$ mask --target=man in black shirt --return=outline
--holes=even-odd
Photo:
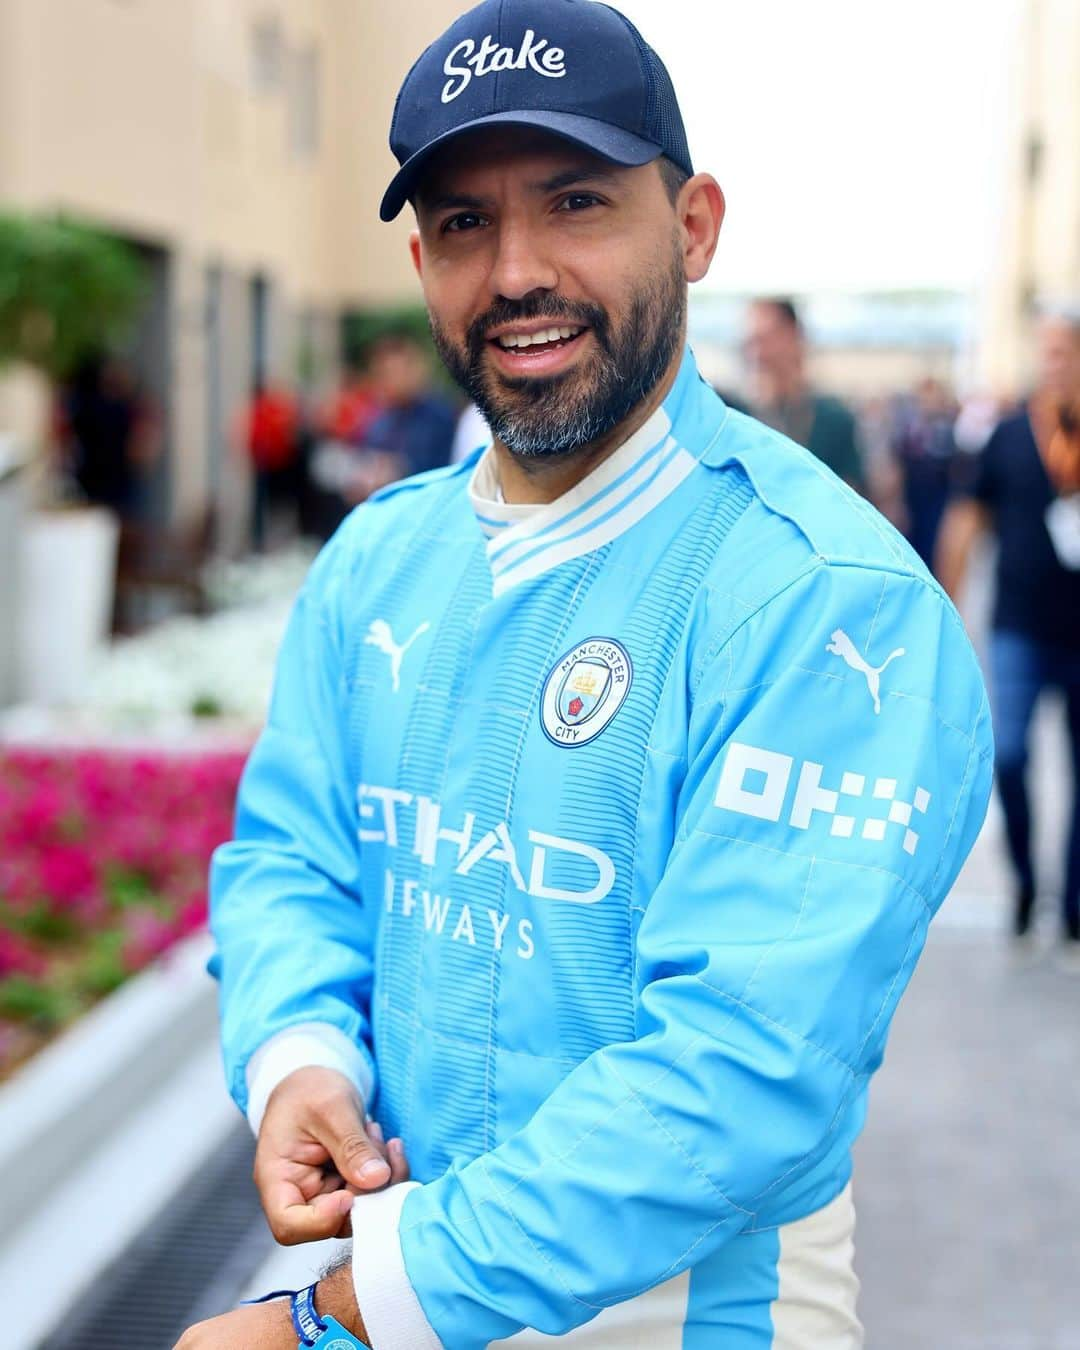
[[[982,528],[993,529],[998,543],[996,590],[990,646],[991,689],[994,706],[997,779],[1016,882],[1015,932],[1021,936],[1029,930],[1036,890],[1026,778],[1028,730],[1038,697],[1046,687],[1057,686],[1064,694],[1074,780],[1072,814],[1064,878],[1063,907],[1067,964],[1080,970],[1080,423],[1080,320],[1071,318],[1044,319],[1040,329],[1040,378],[1037,390],[1019,412],[1001,422],[981,453],[973,458],[944,524],[938,575],[954,600],[961,587],[971,546]]]

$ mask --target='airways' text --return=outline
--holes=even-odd
[[[384,886],[384,906],[387,914],[399,916],[424,925],[425,931],[445,940],[460,942],[472,947],[491,946],[497,954],[505,951],[522,960],[531,960],[535,952],[532,921],[522,917],[514,923],[508,913],[500,914],[496,909],[457,902],[451,897],[432,892],[411,878],[398,882],[391,870],[386,869]]]

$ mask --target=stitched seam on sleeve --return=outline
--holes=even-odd
[[[855,1076],[857,1072],[854,1066],[832,1051],[796,1031],[786,1024],[771,1018],[754,1005],[729,993],[706,980],[702,975],[694,974],[691,978],[700,983],[713,994],[727,1001],[735,1004],[757,1019],[782,1032],[793,1040],[829,1060],[851,1076]]]
[[[786,934],[769,944],[761,954],[752,971],[743,986],[739,997],[723,1025],[715,1031],[714,1035],[719,1039],[735,1019],[740,1001],[746,998],[770,956],[779,948],[792,940],[799,929],[804,913],[816,859],[812,856],[807,860],[803,859],[807,864],[806,875],[799,907],[793,923]],[[698,978],[705,988],[710,987],[707,982]]]
[[[574,1303],[594,1313],[600,1312],[613,1304],[593,1304],[575,1294],[552,1262],[532,1239],[511,1208],[508,1197],[509,1192],[502,1193],[494,1186],[485,1166],[483,1170],[494,1197],[503,1199],[503,1208],[527,1244],[551,1272],[557,1284]],[[722,1218],[710,1224],[656,1279],[621,1294],[613,1303],[624,1302],[642,1294],[664,1282],[676,1268],[684,1264],[688,1256],[717,1229],[732,1221],[734,1214],[728,1213]],[[727,1199],[686,1153],[675,1138],[650,1111],[634,1089],[629,1091],[658,1127],[665,1133],[689,1164],[731,1210],[752,1220],[755,1216]],[[617,1074],[621,1081],[625,1082],[621,1075]]]
[[[503,1196],[497,1189],[491,1179],[482,1157],[477,1160],[494,1195],[499,1197],[503,1200],[502,1208],[528,1246],[535,1254],[550,1273],[556,1283],[573,1303],[590,1311],[599,1311],[598,1307],[581,1299],[575,1294],[553,1262],[532,1238],[518,1219],[510,1203],[508,1194]]]
[[[519,1174],[513,1184],[497,1194],[503,1196],[511,1194],[523,1184],[554,1164],[558,1165],[568,1160],[594,1134],[611,1120],[632,1098],[628,1094],[619,1099],[608,1112],[600,1116],[561,1153],[546,1158],[535,1166]],[[652,1090],[670,1074],[684,1057],[706,1037],[704,1032],[694,1036],[671,1062],[661,1067],[658,1073],[642,1086],[645,1090]],[[477,1209],[493,1201],[491,1197],[474,1202]],[[418,1219],[411,1225],[407,1225],[402,1232],[429,1220]],[[478,1223],[478,1218],[470,1218],[467,1223]]]
[[[806,1152],[778,1177],[752,1199],[756,1202],[761,1202],[772,1192],[783,1186],[789,1177],[803,1168],[807,1160],[819,1154],[825,1156],[828,1142],[835,1133],[861,1083],[865,1082],[868,1075],[854,1078],[852,1089],[841,1094],[833,1115],[828,1126],[815,1146]]]
[[[878,599],[869,628],[864,646],[865,650],[869,652],[876,629],[887,588],[887,574],[881,577],[881,588]]]
[[[749,1220],[755,1216],[732,1200],[720,1189],[709,1175],[694,1159],[681,1142],[652,1111],[642,1096],[622,1075],[615,1064],[610,1064],[611,1069],[633,1098],[662,1134],[668,1139],[690,1168],[709,1188],[718,1199],[731,1208],[741,1213]]]
[[[711,1225],[695,1239],[693,1243],[671,1262],[656,1282],[657,1285],[672,1277],[672,1273],[679,1267],[684,1267],[690,1264],[688,1259],[698,1247],[710,1237],[713,1232],[732,1221],[733,1216],[729,1214]],[[645,1290],[638,1290],[628,1296],[633,1297]],[[739,1231],[753,1231],[750,1227]]]
[[[941,847],[937,864],[930,882],[931,890],[934,887],[949,855],[949,846],[954,830],[961,805],[970,795],[973,772],[973,761],[975,757],[975,746],[973,741],[969,751],[960,788],[954,799],[953,808]]]
[[[953,628],[959,631],[970,648],[970,643],[958,614],[938,585],[901,566],[895,567],[879,562],[869,566],[860,562],[828,558],[816,553],[801,570],[764,598],[738,620],[734,627],[719,634],[706,650],[698,666],[698,674],[691,691],[691,697],[695,698],[711,664],[726,647],[729,654],[729,670],[725,688],[730,694],[742,691],[729,689],[733,666],[733,641],[745,626],[792,589],[822,569],[854,571],[881,575],[882,591],[878,604],[880,609],[888,576],[915,584],[923,592],[928,592]],[[940,725],[954,732],[969,743],[975,744],[975,732],[956,725],[945,717],[934,700],[923,696],[893,690],[886,693],[885,698],[908,699],[927,704]],[[978,670],[977,662],[972,654],[973,669]],[[982,707],[976,721],[976,727],[981,720]],[[991,757],[991,753],[983,752],[983,757]],[[871,632],[877,619],[876,610]],[[823,675],[827,672],[812,672]]]
[[[858,1056],[861,1058],[874,1033],[885,1014],[885,1010],[889,1005],[894,991],[908,965],[908,961],[919,934],[919,928],[917,924],[912,930],[906,949],[892,980],[882,1000],[877,1013],[859,1047]]]
[[[777,589],[771,592],[738,620],[733,628],[721,631],[705,651],[698,668],[699,672],[691,693],[692,698],[696,696],[709,667],[723,649],[730,646],[743,627],[773,602],[801,583],[804,579],[817,573],[826,563],[819,555],[813,555],[797,574],[789,578]]]
[[[815,861],[830,867],[846,867],[882,875],[898,883],[918,899],[930,915],[934,912],[925,896],[908,878],[890,869],[849,860],[815,856]],[[692,834],[702,834],[712,838],[719,838],[749,848],[757,849],[777,856],[798,858],[806,861],[806,855],[796,854],[751,840],[719,831],[707,829],[703,826],[696,825]]]
[[[472,1202],[477,1212],[485,1206],[502,1202],[522,1185],[552,1165],[559,1165],[566,1161],[595,1133],[606,1124],[626,1105],[630,1098],[624,1096],[605,1114],[597,1118],[587,1130],[576,1138],[573,1144],[563,1152],[547,1158],[535,1167],[519,1174],[513,1184],[500,1191]],[[455,1219],[454,1226],[459,1228],[481,1222],[477,1214],[463,1221]],[[401,1231],[406,1232],[432,1220],[420,1218],[403,1227]]]

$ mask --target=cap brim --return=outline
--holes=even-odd
[[[645,165],[660,156],[662,149],[659,145],[591,117],[545,110],[504,111],[479,118],[454,128],[431,142],[407,160],[392,180],[381,202],[380,216],[383,221],[393,220],[412,195],[434,154],[451,141],[472,131],[494,126],[515,126],[545,130],[564,140],[588,150],[602,158],[625,167]]]

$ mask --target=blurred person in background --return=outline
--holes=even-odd
[[[949,497],[955,446],[953,432],[957,405],[941,381],[927,376],[918,385],[912,397],[901,401],[897,407],[890,448],[899,476],[899,492],[902,504],[904,533],[928,567],[933,568],[938,535]]]
[[[1004,417],[1015,410],[1015,402],[984,390],[973,390],[961,399],[953,429],[953,438],[956,451],[960,454],[977,454],[983,449],[993,432]],[[957,468],[957,473],[964,474],[961,463]]]
[[[325,541],[330,538],[354,504],[347,491],[361,459],[361,452],[371,426],[384,410],[365,364],[360,359],[352,359],[346,365],[340,384],[325,404],[316,420],[304,468],[304,532]]]
[[[249,459],[254,475],[252,507],[252,547],[260,553],[266,549],[271,509],[282,502],[296,508],[299,491],[297,471],[299,461],[300,417],[297,401],[291,393],[259,376],[255,381],[250,402],[241,417],[238,439]]]
[[[137,526],[143,521],[147,508],[148,476],[159,450],[158,425],[148,402],[142,397],[130,366],[117,357],[99,354],[87,359],[61,394],[58,409],[58,437],[62,453],[81,491],[90,502],[111,509],[124,525]]]
[[[429,355],[418,340],[405,333],[385,336],[374,343],[368,367],[372,389],[381,411],[369,422],[363,437],[362,452],[347,491],[350,502],[358,503],[388,483],[449,464],[457,422],[456,411],[448,398],[434,387]]]
[[[321,414],[319,429],[322,435],[335,441],[363,445],[372,422],[383,409],[367,371],[358,361],[351,361],[346,364],[340,385],[331,396]]]
[[[839,399],[813,391],[807,373],[807,346],[803,325],[793,300],[785,297],[756,299],[747,310],[743,348],[753,386],[753,412],[758,418],[806,448],[857,491],[865,492],[866,486],[862,452],[855,417]]]
[[[982,531],[994,533],[998,547],[995,597],[989,655],[995,727],[997,784],[1005,818],[1008,847],[1016,880],[1014,930],[1019,937],[1030,931],[1037,890],[1027,778],[1029,728],[1039,696],[1051,686],[1063,691],[1073,777],[1073,801],[1066,853],[1062,899],[1066,965],[1080,968],[1080,554],[1080,316],[1045,317],[1038,328],[1038,386],[1023,407],[1000,423],[980,453],[969,457],[942,531],[938,575],[954,600],[961,592],[973,544]]]

